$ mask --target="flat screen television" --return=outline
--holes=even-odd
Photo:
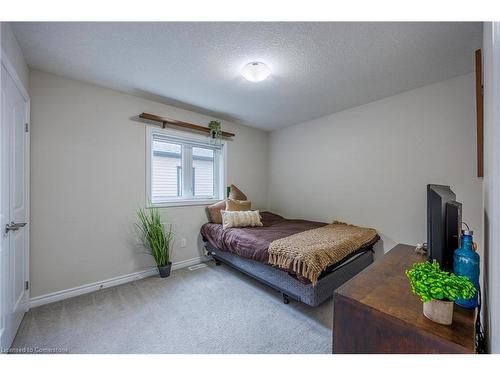
[[[455,200],[456,196],[449,186],[433,184],[427,185],[427,247],[428,257],[430,261],[435,260],[440,264],[441,268],[446,270],[451,271],[453,267],[453,258],[454,250],[459,247],[461,222],[462,222],[462,205]]]

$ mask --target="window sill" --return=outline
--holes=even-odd
[[[162,202],[152,203],[149,207],[153,206],[154,207],[162,208],[173,207],[194,206],[207,206],[221,201],[223,199],[212,199],[208,200],[191,200],[193,201],[187,200],[180,201]]]

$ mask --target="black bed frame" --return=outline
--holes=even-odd
[[[274,284],[266,280],[247,271],[242,268],[228,262],[227,262],[222,258],[218,257],[216,253],[209,250],[208,251],[208,247],[211,246],[208,242],[207,249],[210,256],[214,259],[216,266],[220,266],[223,263],[247,275],[268,286],[277,291],[282,295],[283,303],[288,305],[291,297],[295,300],[300,301],[300,298],[297,296],[292,294],[290,295],[286,293]]]
[[[287,272],[271,266],[235,255],[219,249],[215,247],[207,240],[203,239],[205,243],[205,247],[209,256],[213,258],[217,266],[223,263],[253,278],[277,291],[281,294],[284,304],[289,304],[290,298],[304,303],[304,299],[296,293],[284,289],[275,283],[257,275],[229,261],[218,255],[219,253],[230,254],[234,257],[238,258],[240,262],[257,263],[261,266],[268,267],[272,269],[274,273],[282,273],[291,278],[293,278]],[[355,273],[348,271],[345,272],[346,275],[339,278],[339,282],[335,284],[331,291],[331,295],[333,295],[333,291],[339,286],[359,272],[369,264],[373,262],[373,252],[372,245],[361,249],[350,255],[341,261],[331,266],[323,272],[319,280],[327,277],[335,273],[342,274],[342,270],[346,267],[351,264],[350,268],[354,267],[351,263],[355,262],[357,257],[362,257],[367,258],[367,254],[370,254],[369,261],[365,260],[363,265],[356,267]],[[295,279],[297,283],[300,283],[305,286],[306,285]]]

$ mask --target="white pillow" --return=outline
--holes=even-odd
[[[263,226],[261,219],[260,214],[258,210],[252,211],[231,211],[221,210],[222,218],[223,229],[229,228],[240,227],[250,227]]]

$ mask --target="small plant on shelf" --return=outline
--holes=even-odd
[[[221,138],[222,136],[221,123],[218,121],[213,120],[209,122],[208,127],[210,130],[210,134],[212,138]]]
[[[168,230],[166,230],[162,222],[160,213],[158,208],[153,206],[149,208],[142,208],[137,211],[139,222],[136,224],[139,229],[142,242],[145,247],[153,257],[157,265],[162,278],[169,276],[172,264],[170,259],[172,243],[174,235],[171,224]]]
[[[438,263],[435,261],[414,264],[412,268],[406,272],[413,293],[419,296],[423,303],[423,311],[425,316],[432,320],[442,324],[451,324],[453,313],[453,303],[457,298],[466,299],[472,298],[476,292],[476,288],[470,280],[463,276],[458,276],[452,273],[441,270]]]

